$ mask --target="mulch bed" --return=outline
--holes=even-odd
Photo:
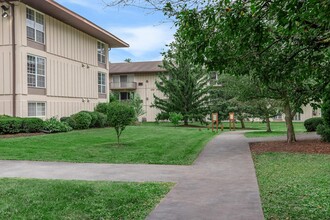
[[[276,141],[266,142],[250,143],[250,148],[252,153],[253,152],[259,154],[266,152],[283,152],[296,153],[317,154],[330,154],[330,143],[324,142],[320,142],[322,141],[315,139],[317,140],[303,140],[293,143],[289,144],[285,141]]]
[[[0,139],[3,138],[10,138],[21,137],[34,136],[41,135],[45,135],[45,133],[41,132],[39,133],[26,133],[10,134],[0,135]]]

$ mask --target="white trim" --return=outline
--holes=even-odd
[[[36,86],[29,86],[27,81],[27,84],[28,88],[41,88],[45,89],[47,84],[47,76],[46,78],[47,72],[47,58],[45,57],[43,57],[35,55],[28,53],[26,57],[26,65],[27,65],[28,65],[28,56],[31,56],[36,58],[36,66],[35,70],[36,80]],[[44,60],[44,73],[45,83],[44,87],[39,87],[37,81],[37,58],[45,59]],[[26,74],[27,72],[26,77],[28,77],[28,73],[29,74],[27,70],[27,66],[26,66]]]
[[[33,8],[26,5],[25,14],[25,26],[28,27],[27,22],[27,9],[33,10],[34,12],[34,39],[29,38],[27,35],[27,30],[26,33],[26,37],[30,40],[32,40],[37,43],[41,44],[46,45],[46,15],[43,13]],[[37,41],[37,36],[36,38],[37,34],[36,21],[36,12],[37,12],[42,15],[43,15],[43,26],[44,42],[41,42]]]

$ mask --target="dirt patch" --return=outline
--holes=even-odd
[[[45,133],[41,132],[39,133],[26,133],[10,134],[0,135],[0,139],[3,138],[10,138],[21,137],[34,136],[41,135],[45,135]]]
[[[293,143],[289,144],[285,141],[276,141],[266,142],[250,143],[250,147],[251,151],[258,154],[266,152],[282,152],[297,153],[318,154],[330,154],[330,143],[325,142],[321,142],[321,141],[316,139],[314,140],[303,140]]]

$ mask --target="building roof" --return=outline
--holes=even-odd
[[[127,73],[142,73],[159,72],[163,72],[167,71],[165,69],[160,67],[162,65],[162,61],[148,61],[144,62],[137,62],[117,63],[110,63],[109,68],[109,70],[110,74]]]
[[[55,18],[77,29],[94,37],[103,42],[108,44],[110,48],[129,47],[129,44],[120,39],[109,32],[98,26],[92,22],[52,0],[18,0],[35,9]],[[0,2],[4,2],[4,0],[0,0]],[[14,1],[9,1],[12,2]]]

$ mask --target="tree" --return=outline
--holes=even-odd
[[[156,82],[156,86],[159,91],[162,92],[165,98],[161,98],[155,95],[154,96],[155,100],[153,106],[167,113],[174,112],[182,114],[185,125],[188,125],[189,119],[195,119],[203,123],[205,117],[209,112],[208,104],[209,98],[209,91],[210,87],[208,84],[208,77],[205,70],[199,65],[193,65],[190,60],[180,55],[176,54],[175,56],[175,60],[169,58],[163,61],[163,67],[168,71],[159,75],[160,82]]]
[[[143,108],[143,102],[138,94],[135,94],[131,96],[130,101],[129,101],[133,108],[134,108],[135,114],[135,120],[137,121],[139,116],[141,116],[146,113],[145,112]]]
[[[178,113],[180,114],[172,112],[171,112],[169,114],[169,120],[176,126],[174,127],[178,126],[179,123],[182,119],[183,121],[183,117],[182,114]]]
[[[175,38],[184,39],[194,62],[207,66],[209,70],[223,71],[236,75],[248,75],[259,81],[261,89],[267,92],[267,97],[281,102],[287,127],[287,141],[292,142],[296,141],[292,120],[297,112],[301,111],[301,106],[313,101],[320,101],[320,93],[330,82],[328,75],[330,67],[330,33],[328,13],[330,9],[330,2],[326,0],[320,0],[302,1],[298,0],[286,1],[269,1],[257,0],[253,1],[240,0],[236,1],[217,1],[216,5],[208,5],[201,10],[197,9],[184,8],[176,15],[178,30]]]
[[[325,92],[325,94],[323,100],[322,107],[322,111],[323,125],[319,125],[317,128],[317,133],[320,134],[323,141],[330,142],[330,88],[329,86]]]
[[[109,103],[108,111],[107,113],[109,124],[110,126],[115,128],[117,139],[118,145],[119,143],[119,139],[121,135],[121,133],[125,130],[126,126],[131,124],[134,120],[135,118],[135,114],[134,110],[132,106],[126,103],[119,102],[117,101],[118,102],[113,102]]]

